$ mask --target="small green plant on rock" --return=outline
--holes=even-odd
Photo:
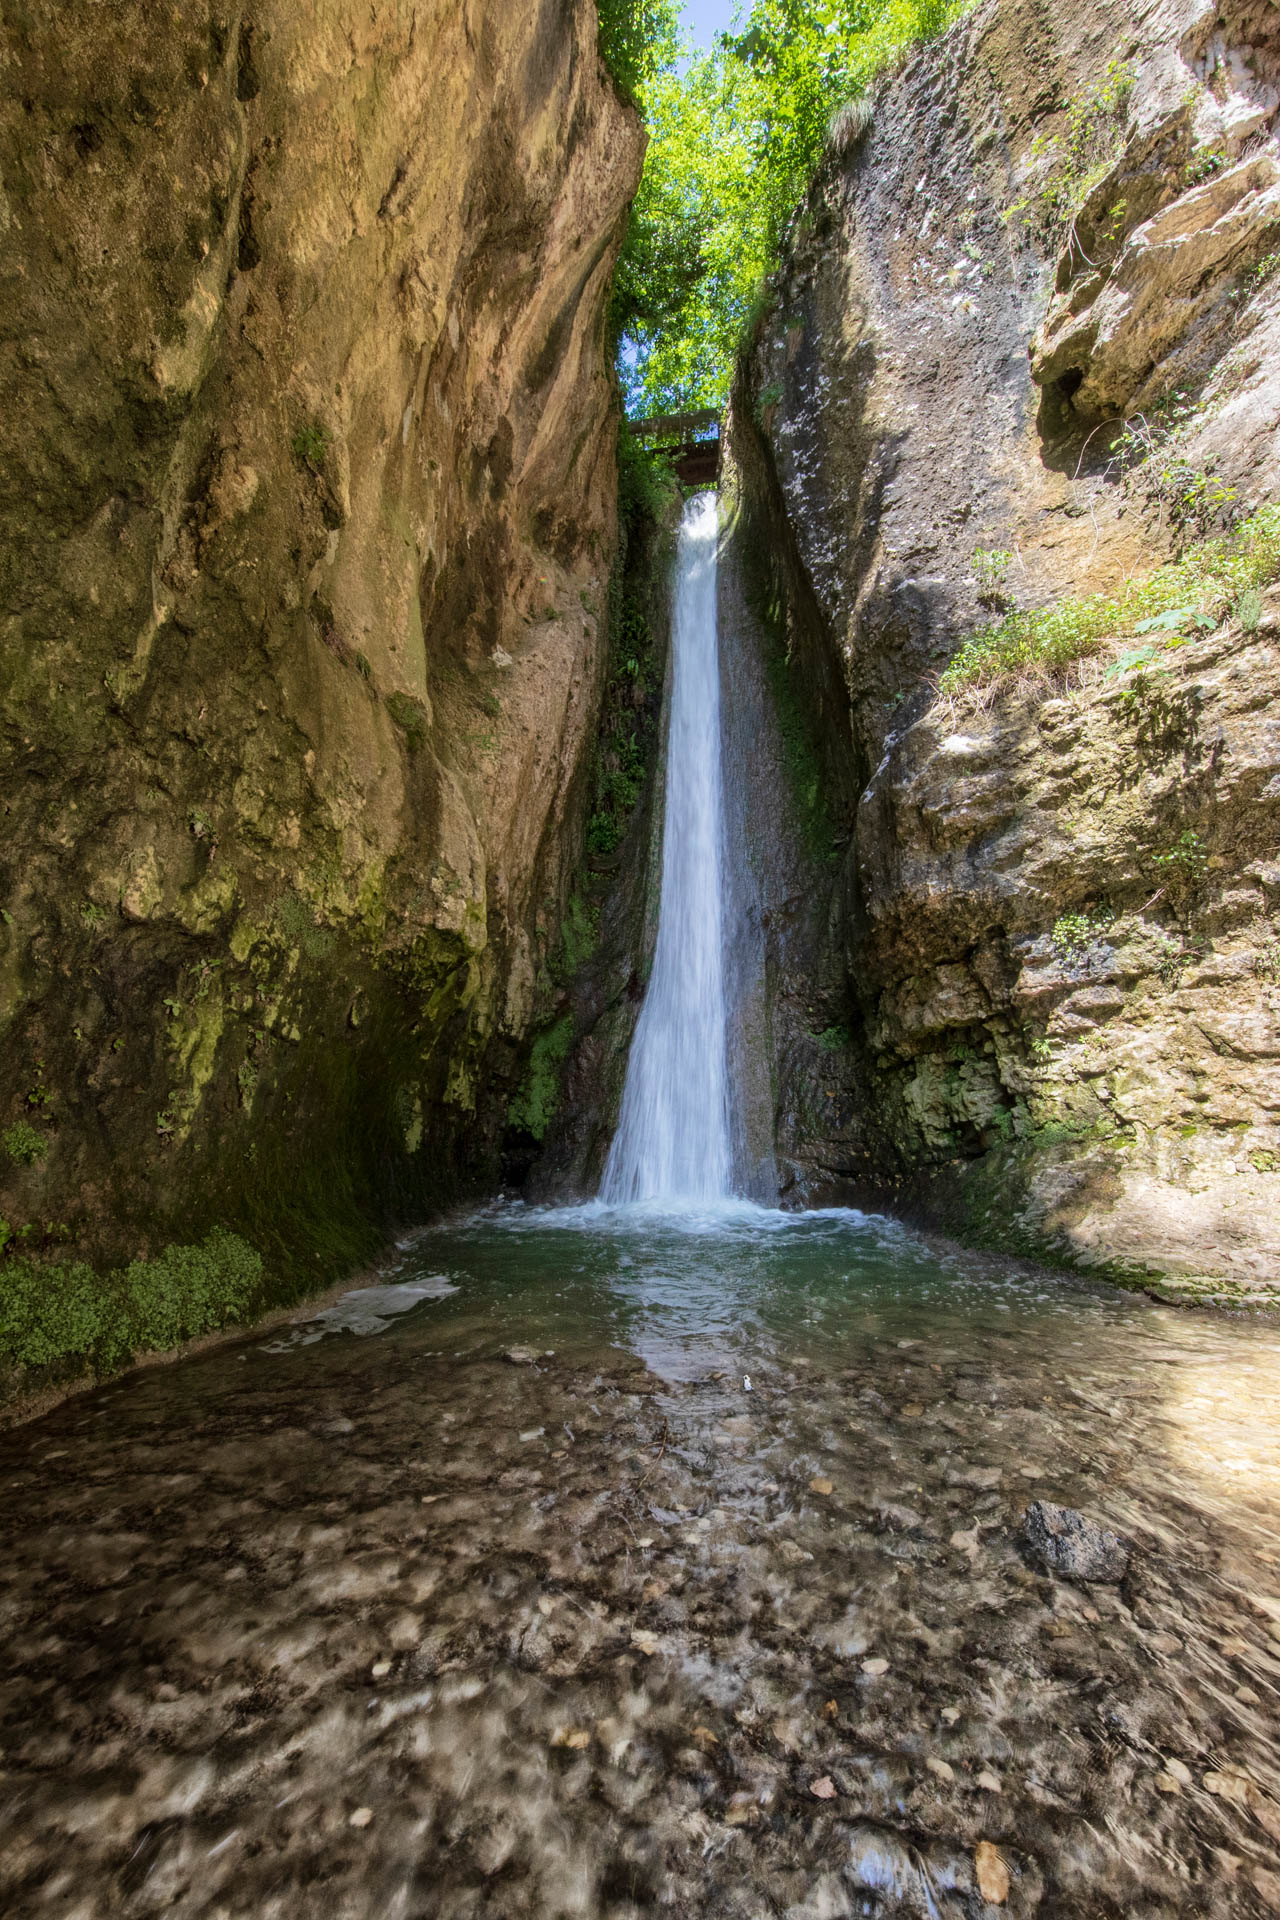
[[[1206,146],[1198,149],[1191,156],[1188,162],[1186,172],[1186,180],[1188,187],[1198,186],[1222,170],[1227,164],[1227,157],[1218,150]]]
[[[291,445],[296,458],[315,472],[323,466],[332,436],[322,424],[314,422],[300,428],[293,437]]]
[[[1162,935],[1158,949],[1157,970],[1162,984],[1168,989],[1172,990],[1177,988],[1187,967],[1201,960],[1208,950],[1208,940],[1203,936],[1187,937],[1177,940]]]
[[[1244,304],[1280,269],[1280,251],[1273,251],[1261,259],[1251,268],[1246,270],[1238,277],[1229,297],[1237,303]]]
[[[25,1120],[18,1120],[5,1129],[0,1139],[10,1159],[19,1165],[31,1165],[43,1160],[47,1156],[48,1142],[44,1135]]]
[[[977,582],[980,597],[985,600],[1001,598],[1004,582],[1014,556],[1010,551],[978,548],[973,551],[971,562],[972,571]]]
[[[1065,128],[1056,133],[1036,135],[1030,155],[1040,174],[1037,184],[1005,214],[1006,221],[1020,219],[1047,249],[1055,247],[1071,230],[1088,197],[1105,178],[1123,144],[1135,77],[1132,67],[1118,60],[1111,62],[1099,86],[1092,93],[1080,95],[1068,104]]]
[[[1208,857],[1201,835],[1187,828],[1165,852],[1153,856],[1152,863],[1161,879],[1163,891],[1175,905],[1188,904],[1199,891],[1207,871]]]
[[[1074,964],[1084,957],[1113,923],[1114,912],[1107,904],[1094,909],[1060,916],[1053,926],[1051,941],[1055,955],[1063,964]]]
[[[1245,634],[1252,634],[1258,631],[1261,623],[1263,608],[1262,594],[1255,588],[1250,588],[1240,595],[1233,609],[1233,616]]]
[[[766,425],[766,416],[782,403],[783,389],[779,382],[771,382],[762,389],[757,397],[755,410],[757,421],[762,427]]]

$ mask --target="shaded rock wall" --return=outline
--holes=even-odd
[[[0,1125],[29,1124],[38,1141],[0,1167],[0,1211],[15,1229],[116,1254],[213,1219],[238,1223],[296,1274],[364,1245],[372,1218],[413,1210],[491,1174],[541,959],[557,939],[584,809],[584,749],[594,726],[614,523],[616,405],[603,346],[603,303],[644,136],[600,66],[591,0],[543,0],[537,5],[271,0],[193,5],[163,18],[137,0],[86,7],[43,1],[5,14],[0,119],[0,515],[2,522]]]
[[[1226,517],[1280,497],[1280,206],[1276,203],[1280,12],[1271,0],[1112,5],[1105,0],[991,0],[881,88],[869,128],[831,157],[802,215],[734,399],[746,542],[772,541],[785,580],[780,629],[808,695],[837,812],[845,782],[857,785],[856,828],[828,886],[830,935],[789,982],[794,995],[834,956],[857,1010],[841,1060],[841,1120],[811,1125],[790,1153],[799,1186],[871,1172],[969,1235],[1219,1292],[1273,1286],[1280,1275],[1280,865],[1280,745],[1274,591],[1195,632],[1141,691],[1110,669],[1132,637],[1052,679],[1026,674],[985,695],[940,696],[936,676],[1003,603],[1034,607],[1120,586]],[[1002,581],[985,576],[978,550],[1009,556]],[[1164,859],[1191,834],[1196,853],[1185,873]],[[1132,430],[1127,465],[1110,452],[1126,421]]]

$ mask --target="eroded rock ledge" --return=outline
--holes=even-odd
[[[1199,1296],[1274,1298],[1280,1281],[1280,598],[1267,589],[1144,637],[1123,626],[1088,659],[940,692],[938,679],[969,637],[1007,612],[1116,591],[1227,521],[1280,498],[1280,205],[1277,201],[1280,16],[1273,4],[992,0],[882,90],[861,144],[832,156],[802,218],[735,398],[735,473],[749,539],[778,551],[776,624],[809,701],[835,814],[820,929],[801,956],[779,949],[778,1001],[832,1043],[788,1068],[778,1120],[799,1192],[837,1176],[896,1181],[900,1195],[975,1238],[1054,1254]]]
[[[1,1170],[0,1212],[30,1247],[66,1241],[112,1258],[219,1221],[241,1227],[283,1272],[328,1277],[390,1214],[444,1198],[491,1171],[540,962],[556,941],[580,837],[585,749],[594,726],[614,525],[616,405],[603,342],[603,301],[644,138],[601,67],[590,0],[534,6],[204,4],[164,17],[135,0],[90,9],[46,0],[7,17],[0,133],[4,399],[0,414],[4,571],[0,1124],[28,1127]]]

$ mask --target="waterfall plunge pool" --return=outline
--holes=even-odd
[[[857,1213],[781,1215],[732,1204],[689,1216],[594,1207],[554,1213],[508,1206],[416,1235],[380,1280],[381,1316],[357,1299],[349,1318],[363,1326],[288,1349],[263,1335],[107,1386],[0,1440],[7,1665],[0,1901],[7,1915],[367,1916],[698,1916],[1263,1914],[1275,1885],[1280,1665],[1280,1331],[1266,1323],[1189,1314],[1018,1264],[962,1252]],[[1134,1558],[1121,1586],[1080,1586],[1047,1575],[1026,1558],[1021,1514],[1035,1497],[1078,1508],[1130,1536]]]

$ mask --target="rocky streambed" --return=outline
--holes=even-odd
[[[0,1903],[9,1916],[499,1916],[778,1915],[1260,1915],[1280,1910],[1280,1328],[1261,1320],[1205,1318],[927,1243],[862,1215],[737,1215],[676,1226],[513,1209],[414,1241],[380,1292],[323,1321],[121,1381],[0,1438],[2,1634]],[[1036,1500],[1083,1513],[1125,1544],[1102,1582],[1052,1575],[1029,1541],[1024,1515]]]

